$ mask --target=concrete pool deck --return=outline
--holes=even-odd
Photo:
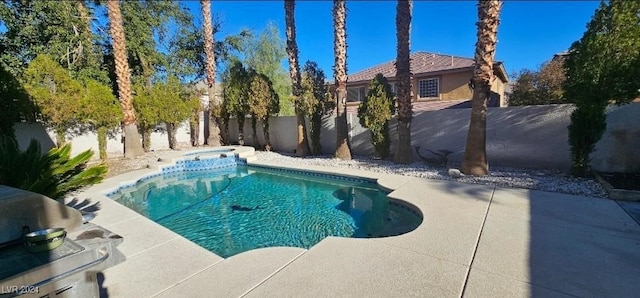
[[[125,241],[117,248],[128,258],[125,262],[104,271],[101,286],[104,295],[115,297],[288,297],[310,296],[361,297],[572,297],[631,297],[640,292],[640,227],[615,201],[540,191],[458,183],[340,168],[306,166],[303,170],[377,179],[380,186],[392,191],[388,196],[411,203],[422,211],[424,222],[414,231],[394,237],[366,239],[328,237],[309,249],[282,247],[253,250],[223,259],[103,195],[107,192],[150,173],[155,169],[135,171],[111,178],[77,195],[75,199],[100,208],[92,222],[123,236]],[[235,150],[251,164],[298,169],[295,164],[260,162],[251,157],[253,149],[242,147]],[[186,152],[170,152],[158,162],[158,166],[181,156]]]

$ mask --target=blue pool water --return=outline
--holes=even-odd
[[[242,166],[234,166],[212,171],[178,172],[166,174],[146,180],[133,187],[122,190],[114,197],[121,203],[207,249],[225,258],[249,250],[263,247],[286,246],[309,248],[328,236],[357,237],[380,237],[405,233],[414,229],[421,223],[422,218],[414,209],[395,201],[390,202],[385,193],[379,190],[375,183],[359,179],[341,180],[270,169]]]

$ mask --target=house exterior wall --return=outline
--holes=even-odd
[[[495,94],[500,97],[499,98],[499,107],[503,107],[507,105],[507,102],[505,98],[505,83],[500,79],[496,77],[495,78],[491,85],[491,91],[496,93]]]
[[[470,99],[472,96],[472,92],[469,86],[469,82],[472,76],[472,71],[464,71],[466,72],[461,72],[442,75],[440,86],[441,93],[440,98],[443,100],[453,100]]]
[[[440,100],[444,101],[451,100],[467,100],[472,98],[473,92],[469,87],[469,83],[473,75],[473,69],[471,68],[466,70],[448,73],[433,75],[417,75],[412,78],[411,96],[413,102],[420,101],[431,101]],[[439,82],[439,96],[423,98],[419,97],[419,80],[430,79],[435,77]],[[506,106],[505,95],[505,83],[496,76],[491,85],[491,89],[495,94],[499,99],[499,103],[491,106]],[[365,87],[365,90],[368,90],[368,82],[355,82],[353,83],[348,83],[348,88]],[[350,101],[347,105],[357,105],[359,102]],[[395,78],[388,78],[390,83],[395,83]]]

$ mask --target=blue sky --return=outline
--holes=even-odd
[[[504,62],[509,74],[523,68],[536,68],[555,54],[569,48],[572,43],[580,38],[599,3],[598,1],[506,1],[503,6],[497,44],[496,59]],[[414,1],[411,37],[411,51],[425,51],[473,58],[477,16],[476,1]],[[348,72],[353,73],[377,64],[395,59],[396,38],[395,33],[395,1],[347,1],[347,18]],[[333,55],[332,1],[296,1],[297,42],[299,47],[301,64],[310,59],[316,61],[328,77],[332,77]],[[261,31],[272,20],[281,30],[281,35],[284,40],[284,6],[282,1],[212,1],[212,11],[222,22],[222,31],[216,34],[217,39],[239,32],[243,27]],[[183,3],[200,18],[200,1],[187,1]]]

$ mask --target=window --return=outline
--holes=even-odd
[[[439,80],[436,78],[431,78],[429,79],[425,79],[419,80],[419,97],[422,98],[430,98],[439,97]]]
[[[366,87],[350,87],[348,88],[347,89],[347,102],[357,102],[364,101],[366,98]]]

